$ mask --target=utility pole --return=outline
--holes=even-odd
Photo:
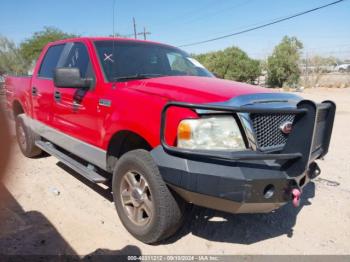
[[[152,32],[147,32],[146,29],[146,27],[144,27],[143,33],[142,33],[144,37],[144,40],[147,40],[147,35],[150,35],[151,33]]]
[[[137,39],[136,25],[135,19],[133,16],[133,22],[134,34],[134,38]]]
[[[152,34],[146,30],[146,27],[143,28],[143,32],[137,33],[136,25],[136,21],[134,16],[133,19],[133,27],[134,33],[132,34],[122,36],[125,37],[129,37],[134,36],[135,39],[137,39],[138,34],[139,36],[143,36],[144,40],[147,40],[147,35],[148,35]]]

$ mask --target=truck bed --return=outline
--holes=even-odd
[[[5,86],[7,101],[6,106],[8,110],[12,110],[14,100],[16,99],[20,100],[21,104],[25,105],[27,103],[28,95],[27,93],[30,91],[31,82],[32,78],[31,76],[19,76],[21,77],[13,76],[7,76],[5,80]]]

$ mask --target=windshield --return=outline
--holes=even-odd
[[[166,46],[150,43],[126,41],[111,41],[96,41],[95,44],[97,52],[101,62],[104,73],[109,82],[121,80],[127,80],[139,78],[146,78],[166,76],[195,76],[212,77],[214,76],[197,61],[189,56],[184,52],[178,49]]]

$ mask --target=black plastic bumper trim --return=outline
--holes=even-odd
[[[283,190],[289,187],[287,175],[275,161],[262,161],[246,162],[242,161],[238,162],[206,161],[187,159],[168,154],[164,150],[160,145],[151,151],[151,155],[156,163],[165,182],[192,192],[219,197],[238,202],[272,202],[276,201],[281,202],[286,201]],[[263,189],[269,184],[274,184],[277,188],[281,189],[281,193],[276,194],[273,198],[267,200],[262,198]]]
[[[265,213],[270,212],[281,207],[286,204],[286,202],[256,203],[247,203],[232,201],[220,198],[197,193],[185,190],[181,188],[171,185],[169,185],[172,189],[184,199],[188,202],[196,205],[217,210],[221,211],[235,214],[240,213]]]

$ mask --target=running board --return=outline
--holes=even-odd
[[[48,142],[40,141],[36,141],[35,143],[37,147],[41,148],[44,151],[60,160],[63,163],[84,177],[94,183],[103,183],[107,181],[108,180],[104,177],[95,172],[93,166],[86,166],[80,163],[62,152],[55,148],[55,147],[52,143]]]

